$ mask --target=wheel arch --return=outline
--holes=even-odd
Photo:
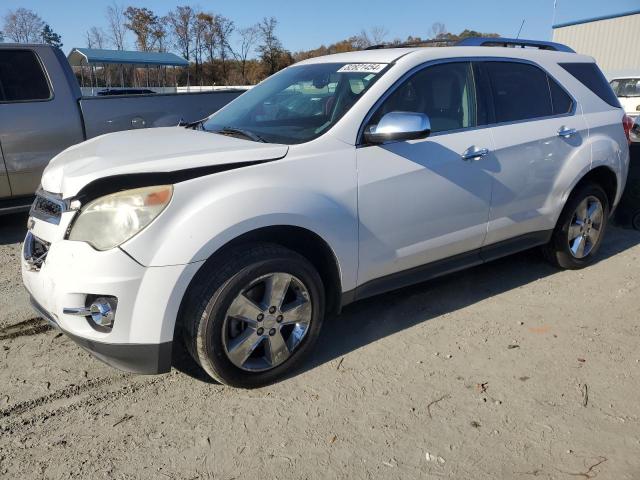
[[[178,312],[174,329],[174,339],[179,327],[186,303],[193,288],[206,273],[210,265],[232,248],[253,243],[273,243],[297,252],[311,262],[318,272],[322,280],[326,296],[326,312],[330,314],[336,314],[340,312],[342,299],[342,278],[339,261],[331,246],[318,234],[304,227],[289,225],[273,225],[255,229],[242,234],[228,241],[208,257],[198,270],[189,283],[182,298]]]
[[[578,180],[571,190],[567,198],[575,191],[583,185],[587,183],[595,183],[602,187],[606,194],[609,202],[610,211],[612,211],[617,197],[619,185],[618,177],[614,170],[608,166],[600,165],[590,170]]]

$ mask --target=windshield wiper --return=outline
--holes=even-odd
[[[225,135],[239,135],[256,142],[266,143],[266,141],[260,136],[250,131],[234,127],[230,127],[228,126],[214,132]]]
[[[178,125],[189,129],[198,130],[204,130],[204,122],[209,119],[206,117],[199,120],[192,122],[185,122],[182,118],[180,121]]]

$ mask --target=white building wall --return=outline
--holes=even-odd
[[[617,72],[633,70],[640,70],[640,13],[615,18],[600,20],[557,28],[553,32],[553,40],[567,45],[579,53],[593,56],[602,70],[610,74]]]

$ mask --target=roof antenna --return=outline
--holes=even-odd
[[[516,38],[517,39],[519,39],[519,37],[525,22],[525,19],[523,19],[519,30],[518,31]]]

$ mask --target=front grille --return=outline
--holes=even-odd
[[[66,205],[63,200],[52,195],[42,191],[38,191],[36,194],[36,198],[31,208],[30,215],[50,223],[59,224],[62,213],[66,210]]]
[[[38,238],[29,231],[25,239],[23,253],[24,258],[28,264],[30,269],[36,271],[40,270],[45,260],[49,250],[50,244]]]

